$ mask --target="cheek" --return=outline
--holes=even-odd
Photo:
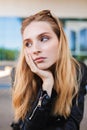
[[[31,51],[27,46],[26,49],[27,53],[31,55]]]
[[[57,56],[58,48],[58,44],[54,45],[56,46],[52,45],[53,46],[49,47],[47,51],[48,55],[53,56],[51,55],[56,56]]]
[[[56,47],[50,48],[50,49],[47,53],[50,61],[52,62],[56,62],[57,61],[58,51],[58,46],[54,46]]]

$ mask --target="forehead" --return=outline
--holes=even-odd
[[[36,21],[32,22],[28,25],[27,26],[24,30],[23,35],[23,37],[24,39],[30,37],[28,36],[33,36],[38,35],[45,32],[53,33],[52,27],[51,27],[50,23],[43,21]]]

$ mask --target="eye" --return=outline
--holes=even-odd
[[[42,41],[40,42],[45,42],[49,40],[49,37],[47,36],[42,36],[40,40]]]
[[[32,43],[30,42],[26,42],[25,45],[27,47],[31,47],[32,45]]]

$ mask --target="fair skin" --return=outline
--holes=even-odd
[[[25,29],[23,33],[23,41],[25,49],[24,50],[25,58],[27,63],[31,69],[31,71],[35,73],[42,79],[43,83],[42,88],[48,92],[49,96],[51,96],[52,86],[53,88],[54,83],[54,79],[52,74],[49,70],[50,67],[55,63],[56,63],[57,58],[58,44],[58,39],[56,35],[52,29],[51,25],[49,23],[40,21],[40,22],[33,21],[35,22],[31,22]]]

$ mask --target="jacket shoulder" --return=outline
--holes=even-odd
[[[85,63],[81,62],[80,63],[82,76],[82,80],[86,85],[87,83],[87,65]]]
[[[87,92],[87,65],[84,63],[80,61],[79,63],[81,68],[81,85],[80,83],[81,89],[82,87],[85,91],[85,95]]]

